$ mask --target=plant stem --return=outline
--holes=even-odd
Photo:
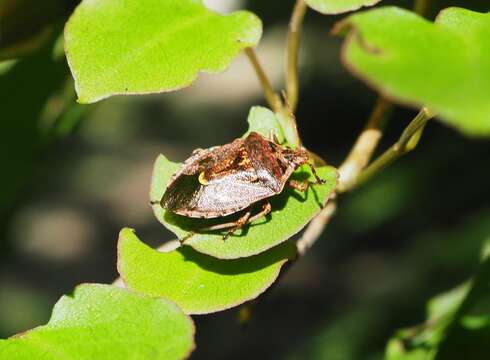
[[[304,0],[297,0],[295,4],[289,24],[289,28],[287,40],[287,65],[286,76],[287,98],[293,112],[295,111],[298,101],[298,63],[301,29],[307,8],[307,6]]]
[[[388,166],[401,156],[412,150],[416,147],[422,131],[426,124],[434,115],[425,108],[423,108],[409,124],[405,129],[397,142],[393,145],[371,164],[363,171],[351,182],[345,186],[338,189],[341,192],[350,190],[364,183],[380,171]]]
[[[318,238],[319,238],[325,227],[328,223],[336,210],[336,206],[335,202],[329,202],[313,220],[309,223],[300,239],[296,243],[297,248],[298,256],[303,256],[309,248],[311,248]]]
[[[427,15],[429,8],[429,4],[430,0],[415,0],[414,7],[414,11],[418,14],[422,16],[427,17]]]
[[[366,124],[366,129],[378,129],[380,128],[386,114],[392,108],[393,104],[383,97],[379,96],[375,105]]]
[[[366,124],[365,128],[358,137],[347,158],[339,168],[339,173],[340,177],[339,182],[339,189],[346,187],[357,178],[358,174],[367,166],[381,138],[382,134],[381,129],[380,131],[381,124],[387,112],[392,108],[392,104],[382,97],[378,97],[376,104]]]
[[[246,48],[245,52],[255,71],[261,85],[263,89],[265,97],[269,105],[274,112],[279,112],[282,108],[282,103],[280,98],[278,94],[276,94],[271,84],[256,55],[255,51],[251,48]]]

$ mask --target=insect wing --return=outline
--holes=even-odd
[[[242,171],[227,175],[221,178],[215,179],[208,184],[204,186],[199,194],[197,202],[192,212],[182,215],[197,217],[201,214],[206,214],[211,217],[225,216],[239,211],[260,200],[271,196],[275,194],[270,188],[264,186],[259,181],[254,181],[256,177],[255,173]]]

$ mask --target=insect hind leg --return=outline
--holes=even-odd
[[[243,227],[248,224],[265,216],[271,212],[271,206],[268,201],[263,204],[261,211],[255,215],[251,216],[251,212],[250,209],[237,220],[236,221],[220,224],[218,224],[211,226],[199,229],[199,231],[211,231],[225,229],[230,229],[223,236],[223,240],[225,240],[235,232]]]

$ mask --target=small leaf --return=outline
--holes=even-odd
[[[426,106],[440,115],[440,120],[457,128],[468,135],[490,135],[490,41],[490,13],[483,14],[460,8],[449,8],[442,11],[434,24],[409,11],[394,7],[387,7],[356,14],[337,24],[335,31],[347,34],[342,56],[345,64],[352,72],[393,100],[418,106]]]
[[[353,11],[365,6],[371,6],[377,3],[382,0],[305,0],[308,6],[317,11],[324,14],[338,14],[350,11]]]
[[[124,282],[130,289],[150,295],[164,297],[173,301],[189,314],[203,314],[223,310],[240,304],[256,297],[268,288],[276,279],[283,264],[295,255],[295,246],[287,242],[259,255],[244,259],[228,260],[217,259],[197,252],[188,246],[183,246],[174,251],[163,253],[152,249],[140,241],[131,229],[125,228],[120,233],[118,247],[118,270]]]
[[[0,340],[0,359],[69,360],[140,359],[169,360],[186,358],[194,347],[193,337],[194,329],[192,321],[175,305],[163,299],[153,298],[108,285],[94,284],[84,284],[77,287],[72,296],[63,296],[55,305],[52,316],[47,325],[41,326],[6,340]]]
[[[200,71],[215,73],[223,71],[241,49],[257,45],[262,31],[260,20],[252,13],[241,11],[225,16],[217,14],[205,8],[200,0],[106,0],[102,1],[84,0],[77,8],[67,24],[65,32],[66,53],[75,82],[80,103],[89,103],[117,94],[137,94],[161,92],[179,89],[192,83]]]
[[[259,106],[255,106],[250,109],[247,121],[249,125],[249,130],[242,136],[244,137],[248,136],[253,130],[263,136],[268,138],[271,130],[273,131],[279,142],[279,143],[283,143],[286,139],[279,118],[272,111],[267,108]]]
[[[250,132],[254,131],[269,139],[271,130],[273,132],[281,144],[288,145],[295,147],[297,142],[297,133],[295,128],[284,113],[275,113],[267,108],[259,106],[253,106],[248,115],[247,121],[249,125],[249,130],[242,136],[245,137],[250,134]]]
[[[196,233],[184,242],[199,252],[223,259],[234,259],[258,254],[287,240],[301,230],[321,209],[332,194],[337,184],[337,172],[335,168],[328,166],[317,168],[317,174],[327,183],[320,185],[311,185],[306,193],[301,193],[286,186],[281,194],[271,197],[272,212],[266,217],[257,220],[223,241],[223,232]],[[158,220],[181,239],[187,236],[190,231],[197,231],[201,228],[218,223],[223,223],[236,219],[236,215],[212,219],[198,219],[181,216],[165,210],[158,204],[154,204],[153,209],[154,213]],[[170,177],[180,168],[181,164],[171,162],[161,154],[157,159],[154,168],[150,196],[151,201],[159,202],[166,189]],[[263,135],[268,134],[270,129],[280,134],[282,130],[277,123],[262,110],[252,109],[249,117],[250,131],[258,131]],[[308,179],[314,181],[314,178],[308,166],[302,166],[292,175],[293,179]],[[265,121],[261,123],[255,120],[261,118]]]

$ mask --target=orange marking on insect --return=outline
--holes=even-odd
[[[198,179],[199,183],[203,185],[207,185],[208,184],[208,180],[205,177],[205,171],[203,171],[199,174]]]

